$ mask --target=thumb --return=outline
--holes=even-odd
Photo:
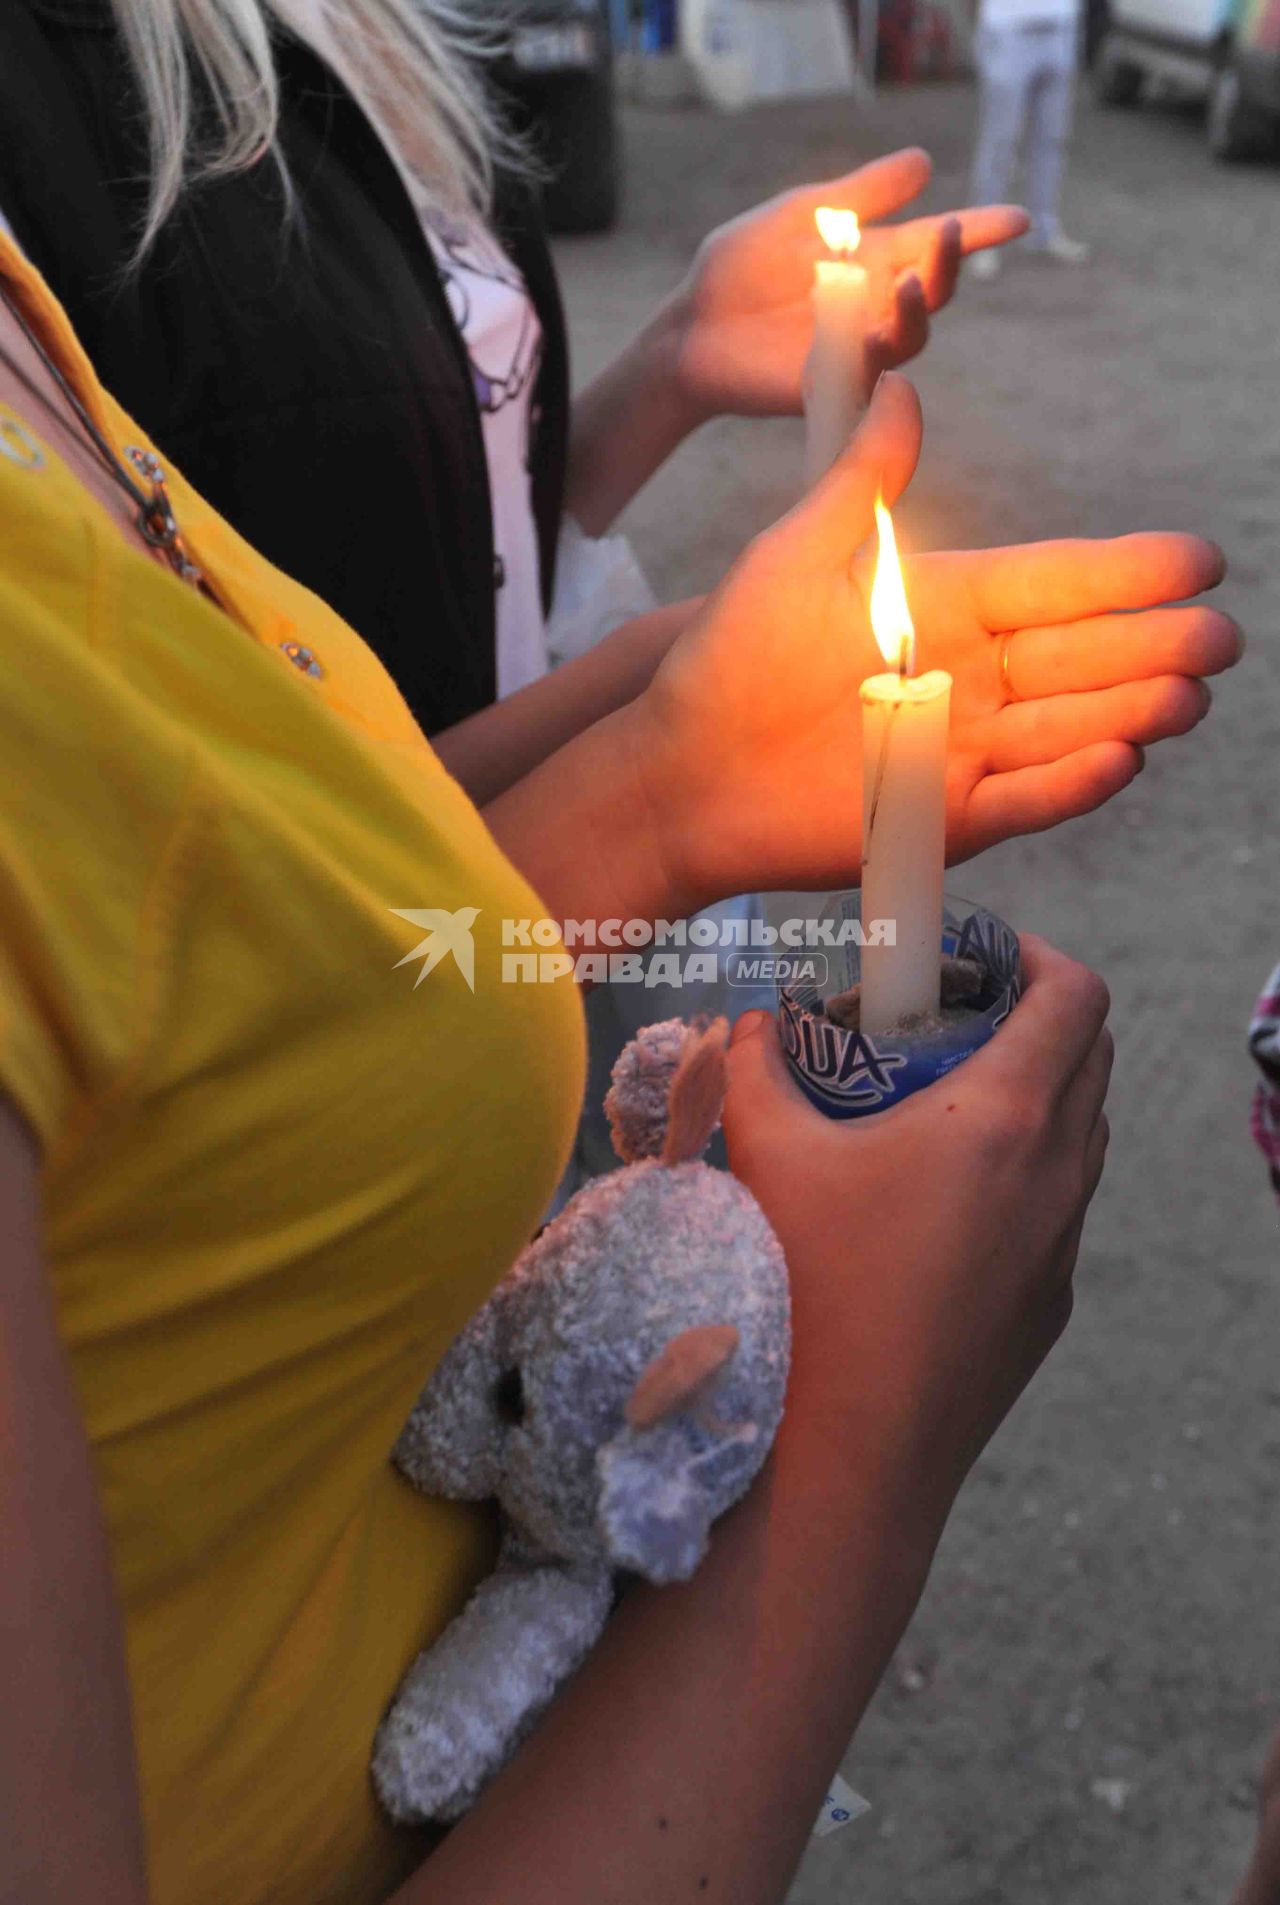
[[[843,454],[787,520],[787,530],[817,563],[848,561],[872,532],[877,494],[891,507],[908,485],[918,463],[923,433],[921,406],[913,385],[903,376],[887,371],[878,379],[868,410]]]
[[[753,1153],[765,1139],[776,1141],[794,1119],[806,1123],[811,1119],[824,1128],[827,1122],[805,1097],[790,1072],[773,1015],[763,1009],[744,1013],[735,1023],[727,1059],[728,1083],[722,1122],[732,1166],[739,1175],[750,1168]]]

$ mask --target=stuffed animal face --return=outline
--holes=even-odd
[[[655,1579],[684,1578],[700,1558],[711,1521],[741,1493],[763,1459],[780,1417],[786,1376],[787,1292],[782,1253],[756,1204],[735,1180],[698,1162],[669,1167],[654,1163],[635,1166],[590,1186],[532,1247],[494,1339],[502,1364],[495,1387],[495,1407],[504,1416],[496,1495],[509,1517],[551,1551],[575,1560],[602,1558]]]

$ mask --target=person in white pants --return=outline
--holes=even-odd
[[[1025,200],[1033,222],[1025,245],[1063,263],[1081,263],[1088,257],[1088,248],[1063,233],[1058,208],[1072,119],[1081,0],[979,0],[974,51],[979,81],[979,120],[973,167],[975,203],[1008,199],[1020,145],[1025,140]],[[1001,267],[997,252],[982,252],[970,264],[972,274],[992,279]]]

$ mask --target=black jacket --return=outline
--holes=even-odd
[[[379,138],[342,83],[304,44],[285,36],[278,47],[283,103],[281,141],[301,209],[290,219],[275,165],[204,183],[185,202],[136,277],[127,270],[145,200],[146,157],[139,111],[106,0],[0,0],[0,210],[69,313],[104,383],[188,477],[252,544],[335,606],[376,649],[428,733],[486,706],[495,696],[492,521],[480,421],[467,361],[416,213]],[[549,598],[564,485],[569,400],[565,332],[550,255],[530,192],[509,180],[499,192],[498,231],[526,278],[544,326],[544,355],[534,398],[533,482],[545,598]]]

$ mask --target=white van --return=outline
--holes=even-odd
[[[1229,161],[1268,157],[1280,147],[1280,0],[1108,0],[1104,27],[1094,59],[1094,87],[1100,101],[1113,105],[1134,104],[1150,80],[1178,94],[1206,99],[1209,145],[1216,157]]]

